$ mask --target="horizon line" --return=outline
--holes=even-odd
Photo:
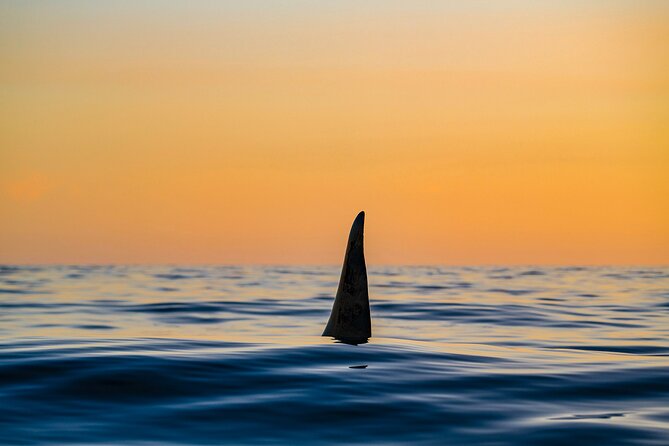
[[[0,267],[39,267],[62,266],[78,267],[111,266],[127,267],[132,266],[179,267],[185,266],[194,267],[340,267],[342,263],[249,263],[245,262],[235,263],[213,263],[209,262],[201,263],[186,263],[168,262],[164,263],[152,262],[84,262],[80,263],[64,262],[22,263],[10,263],[0,262]],[[546,263],[463,263],[459,264],[455,263],[368,263],[367,267],[450,267],[454,268],[485,267],[493,268],[498,267],[529,267],[546,268],[575,267],[585,268],[604,267],[650,267],[669,268],[669,263]]]

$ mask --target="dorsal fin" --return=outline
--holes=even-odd
[[[367,272],[365,263],[363,238],[365,213],[361,211],[354,221],[350,232],[339,284],[329,320],[322,336],[330,336],[347,343],[357,344],[366,342],[371,335],[371,319],[368,292]]]

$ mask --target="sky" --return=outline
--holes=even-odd
[[[341,262],[348,230],[358,210],[366,210],[366,256],[370,264],[531,265],[669,264],[669,21],[669,5],[660,1],[403,1],[173,1],[121,0],[112,2],[0,0],[0,263],[333,264]]]

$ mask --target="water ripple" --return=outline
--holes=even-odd
[[[372,267],[369,271],[374,336],[367,345],[350,346],[319,336],[329,313],[339,272],[337,267],[157,266],[69,266],[29,267],[0,265],[0,444],[398,444],[561,445],[567,443],[621,445],[664,445],[669,437],[669,272],[666,268],[504,267]]]

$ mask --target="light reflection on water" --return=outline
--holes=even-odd
[[[129,442],[194,443],[376,443],[563,444],[574,437],[591,444],[668,444],[669,420],[669,269],[644,267],[608,268],[523,268],[371,267],[369,280],[374,336],[367,345],[347,346],[319,336],[328,317],[339,275],[338,267],[184,267],[97,266],[7,267],[0,269],[0,443],[108,443]]]

